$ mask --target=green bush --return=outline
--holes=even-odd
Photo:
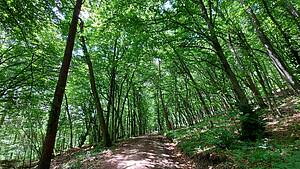
[[[225,129],[223,129],[219,131],[219,134],[218,139],[216,143],[216,145],[217,147],[222,149],[229,148],[234,145],[237,141],[238,138],[237,137],[233,132]]]
[[[244,114],[240,117],[241,125],[241,139],[243,140],[247,140],[254,141],[257,139],[258,139],[262,138],[265,130],[265,123],[262,119],[261,116],[261,112],[255,112],[251,113]]]

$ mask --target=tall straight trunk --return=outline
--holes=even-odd
[[[110,87],[109,94],[108,98],[109,98],[107,109],[106,123],[109,124],[109,119],[111,113],[111,128],[112,139],[114,139],[114,135],[115,121],[115,94],[116,84],[115,86],[116,80],[115,81],[116,75],[116,58],[115,60],[117,53],[117,40],[116,38],[114,45],[114,53],[112,57],[111,75],[110,82]]]
[[[68,36],[65,50],[62,64],[60,69],[59,78],[57,82],[53,100],[52,102],[47,128],[46,137],[45,137],[41,155],[38,168],[41,169],[48,169],[50,166],[51,159],[55,143],[55,139],[57,132],[58,124],[61,108],[62,103],[66,85],[69,69],[72,56],[77,29],[78,19],[82,4],[82,0],[77,0],[76,3],[73,13],[71,24],[70,24]]]
[[[268,54],[274,65],[280,74],[291,87],[296,91],[297,91],[300,89],[300,85],[298,81],[294,75],[292,74],[291,70],[288,66],[279,55],[275,49],[273,45],[261,27],[260,23],[256,16],[251,7],[247,7],[246,11],[252,20],[253,25],[255,29],[257,35],[261,42],[265,48]],[[241,2],[244,6],[244,0],[241,0]]]
[[[94,100],[98,118],[99,118],[100,128],[104,142],[105,147],[109,147],[113,144],[112,143],[108,129],[108,126],[105,121],[104,116],[104,112],[102,107],[101,104],[97,90],[96,85],[94,74],[93,67],[87,48],[85,41],[85,37],[83,36],[80,37],[81,43],[81,44],[85,58],[85,60],[88,66],[89,73],[89,77],[92,93]],[[81,19],[80,28],[81,34],[83,34],[84,24],[84,23]]]
[[[161,119],[160,114],[160,107],[159,96],[159,92],[157,91],[155,95],[156,104],[157,118],[158,126],[159,126],[158,130],[161,131],[163,130]]]
[[[131,109],[130,104],[131,106],[130,101],[130,96],[127,100],[127,129],[128,133],[127,134],[129,138],[131,135],[130,125],[131,117],[130,119],[131,113]]]
[[[264,103],[264,102],[262,97],[253,80],[249,73],[242,62],[238,55],[238,53],[233,43],[232,42],[231,36],[229,33],[229,47],[234,57],[238,64],[241,68],[244,73],[245,77],[245,79],[244,81],[247,87],[251,90],[257,101],[257,102],[261,108],[264,108],[268,106]]]
[[[174,72],[174,88],[175,104],[174,112],[175,114],[175,123],[174,128],[178,128],[180,127],[179,118],[179,107],[181,106],[179,106],[178,89],[178,83],[177,76]]]
[[[121,112],[119,116],[118,117],[118,124],[115,131],[116,134],[119,133],[119,127],[123,127],[123,121],[122,121],[125,108],[125,106],[127,99],[128,99],[130,90],[131,90],[132,82],[135,72],[133,72],[131,78],[126,81],[128,81],[127,83],[127,87],[128,85],[126,93],[121,106]],[[120,101],[118,102],[121,102],[121,93],[119,96]],[[123,132],[122,128],[121,131],[122,132]],[[117,110],[120,111],[120,109]],[[126,80],[125,78],[124,81]]]
[[[143,131],[144,127],[143,118],[143,114],[141,106],[142,103],[141,102],[142,97],[141,99],[140,89],[139,88],[137,95],[137,106],[138,122],[138,128],[139,126],[138,130],[138,134],[141,135],[144,133],[144,129]]]
[[[65,101],[66,105],[64,106],[66,106],[66,110],[69,123],[70,131],[70,148],[73,148],[73,128],[71,114],[70,114],[68,102],[67,96],[65,93]]]
[[[125,76],[122,81],[118,88],[118,92],[115,93],[117,93],[116,95],[117,97],[116,102],[117,102],[115,113],[116,111],[116,116],[114,121],[115,125],[115,128],[113,130],[112,135],[113,133],[112,138],[112,140],[116,140],[120,134],[119,133],[119,129],[118,129],[121,123],[122,126],[123,113],[123,109],[121,110],[121,106],[123,107],[121,104],[121,101],[123,90],[124,85],[126,80],[127,80],[128,75],[126,72]],[[126,101],[127,97],[128,96],[125,96],[124,101]],[[120,115],[120,111],[122,112],[121,113]]]
[[[133,105],[132,109],[133,107],[132,114],[131,127],[132,131],[132,135],[135,136],[136,136],[136,91],[134,87],[133,89]]]
[[[169,130],[173,130],[174,128],[172,123],[169,118],[169,113],[168,109],[165,104],[164,100],[163,95],[160,84],[158,86],[159,96],[160,98],[163,111],[163,113],[166,123],[168,131]],[[160,60],[158,64],[159,81],[162,81],[161,80],[161,73]],[[157,82],[159,83],[161,82]]]
[[[296,65],[300,65],[300,57],[297,50],[293,47],[291,40],[291,39],[287,33],[285,32],[280,24],[272,14],[269,8],[266,0],[262,0],[262,2],[267,14],[280,32],[284,39],[288,49],[289,49],[289,51],[292,56],[292,57],[296,63]]]
[[[87,109],[85,105],[86,104],[83,104],[82,109],[82,111],[84,115],[84,119],[86,131],[85,131],[82,133],[81,134],[79,137],[78,142],[78,147],[82,147],[86,140],[88,135],[89,135],[89,131],[91,130],[92,124],[91,115],[89,111],[87,111]],[[90,143],[92,142],[91,140]]]
[[[239,108],[245,118],[242,120],[241,129],[241,135],[243,139],[248,139],[252,140],[256,139],[258,129],[260,128],[257,114],[253,111],[243,90],[238,81],[227,60],[222,47],[220,44],[215,31],[213,23],[212,18],[208,16],[208,12],[204,4],[203,0],[199,0],[200,9],[202,13],[202,16],[206,23],[209,32],[208,39],[211,43],[213,48],[214,48],[216,54],[220,60],[224,71],[229,79],[231,83],[233,91],[237,99]]]
[[[165,104],[162,91],[163,90],[159,89],[159,95],[163,111],[163,113],[166,123],[168,131],[169,130],[173,130],[173,125],[169,118],[169,113],[168,109]]]
[[[269,97],[272,91],[269,86],[269,80],[270,79],[266,78],[265,72],[262,71],[261,68],[262,67],[260,63],[256,60],[253,54],[253,51],[244,34],[241,29],[236,28],[236,33],[242,48],[244,54],[248,56],[251,60],[253,64],[259,82],[263,89],[264,94],[265,92],[266,99],[269,104],[270,108],[272,108],[271,103],[271,101]]]
[[[205,101],[205,97],[204,99],[202,92],[201,93],[200,88],[198,84],[193,77],[189,69],[184,61],[175,48],[171,45],[170,45],[175,53],[176,57],[177,55],[177,59],[178,59],[182,69],[183,69],[183,70],[188,76],[192,82],[196,91],[201,104],[203,107],[203,109],[206,115],[209,115],[210,113],[209,109]]]

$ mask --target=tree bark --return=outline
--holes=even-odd
[[[158,126],[159,126],[158,130],[161,131],[163,130],[161,119],[160,114],[160,104],[159,99],[160,101],[159,97],[159,93],[160,92],[156,91],[155,96],[156,106],[157,118]]]
[[[40,159],[38,168],[41,169],[48,169],[50,166],[51,159],[55,143],[55,139],[57,132],[58,124],[61,108],[62,103],[66,85],[68,74],[69,69],[73,51],[76,34],[79,14],[81,9],[82,4],[82,0],[77,0],[76,3],[73,13],[71,24],[70,24],[68,36],[65,50],[62,64],[60,70],[59,78],[57,82],[53,100],[52,102],[47,128],[46,136],[43,144],[42,153]]]
[[[99,118],[100,127],[100,131],[101,130],[104,142],[105,147],[109,147],[113,144],[112,143],[108,129],[108,126],[105,121],[103,108],[102,108],[99,96],[97,91],[95,79],[94,74],[93,66],[87,48],[85,41],[85,37],[83,36],[80,37],[81,41],[81,44],[85,58],[85,60],[88,66],[89,74],[90,78],[90,82],[92,93],[94,100],[98,118]],[[84,22],[81,19],[80,28],[80,30],[83,35]]]

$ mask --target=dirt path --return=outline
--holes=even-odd
[[[143,136],[131,139],[126,142],[122,143],[118,148],[113,151],[108,151],[104,152],[89,160],[83,161],[83,168],[112,169],[193,169],[191,161],[184,160],[181,154],[174,152],[175,144],[170,142],[168,139],[162,136],[154,135],[149,135],[147,136]]]

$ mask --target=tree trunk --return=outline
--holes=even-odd
[[[69,109],[67,95],[65,94],[66,109],[68,119],[69,123],[70,131],[70,148],[74,147],[73,146],[73,128],[71,116]]]
[[[143,116],[142,102],[142,98],[140,97],[142,97],[140,93],[141,89],[138,89],[137,98],[137,106],[138,122],[138,134],[141,135],[144,133],[144,129]]]
[[[90,115],[90,113],[85,106],[85,103],[83,107],[82,105],[82,110],[84,115],[84,119],[86,131],[83,132],[85,133],[81,133],[80,137],[79,135],[78,147],[82,147],[85,142],[88,135],[89,135],[89,131],[91,130],[92,122]]]
[[[163,130],[161,119],[160,114],[160,107],[159,96],[159,92],[157,91],[155,95],[156,105],[157,118],[158,126],[159,126],[158,130],[161,131]]]
[[[109,99],[107,107],[107,114],[106,123],[109,124],[109,117],[111,113],[111,130],[112,140],[114,139],[114,135],[115,121],[115,94],[116,84],[115,86],[116,80],[115,81],[116,75],[116,58],[115,60],[117,53],[117,40],[116,38],[114,45],[114,53],[112,57],[111,70],[110,87],[108,99],[109,97]]]
[[[244,92],[237,79],[229,64],[223,51],[223,49],[219,42],[215,32],[213,23],[211,19],[208,15],[206,8],[203,2],[203,0],[200,0],[200,7],[202,14],[202,16],[206,22],[208,30],[210,34],[209,37],[209,41],[211,42],[212,46],[214,49],[216,54],[220,60],[224,71],[231,82],[232,88],[237,99],[239,108],[245,118],[243,118],[241,126],[241,135],[243,139],[246,139],[255,140],[257,136],[257,132],[260,128],[257,114],[253,111]]]
[[[245,78],[244,81],[247,87],[251,90],[257,101],[257,102],[261,108],[266,108],[267,106],[264,102],[262,97],[260,93],[252,79],[252,78],[239,57],[236,49],[233,43],[232,42],[231,36],[229,33],[229,47],[234,57],[238,64],[239,65],[241,66],[241,71],[245,73],[244,74]]]
[[[173,46],[171,46],[177,57],[181,66],[181,67],[183,70],[188,76],[192,82],[199,98],[201,104],[202,104],[204,111],[206,115],[209,115],[210,113],[209,109],[205,101],[205,97],[204,99],[202,92],[201,93],[200,88],[198,84],[193,77],[189,69],[186,64],[183,60],[182,58],[177,51]]]
[[[242,50],[245,55],[249,56],[252,62],[257,75],[258,81],[262,87],[264,92],[265,96],[270,108],[272,109],[271,101],[269,97],[271,92],[269,85],[269,82],[265,75],[265,72],[262,71],[261,68],[262,67],[256,59],[253,54],[253,51],[246,38],[244,34],[241,30],[236,28],[236,31],[235,31],[240,42]]]
[[[119,116],[118,117],[118,124],[115,131],[116,134],[119,133],[119,129],[120,127],[123,128],[123,121],[122,121],[125,108],[125,106],[127,99],[128,99],[130,90],[131,90],[132,82],[135,72],[133,72],[131,78],[126,81],[128,81],[127,84],[128,87],[124,98],[121,106],[121,112]],[[125,132],[122,129],[121,128],[121,133]],[[119,98],[121,98],[121,96],[121,95],[120,93]],[[121,99],[120,100],[119,102],[121,102]],[[119,109],[118,110],[119,112]]]
[[[84,36],[82,36],[80,37],[81,41],[81,44],[85,58],[86,64],[87,62],[89,72],[90,82],[92,93],[94,100],[98,118],[99,118],[100,126],[100,130],[101,130],[104,141],[104,145],[107,147],[109,147],[113,144],[112,143],[109,132],[108,131],[108,126],[105,121],[104,117],[104,113],[96,87],[96,84],[94,75],[93,66],[91,61],[90,56],[87,50],[87,46],[86,45]],[[81,34],[83,34],[84,23],[81,19],[80,28]]]
[[[133,136],[136,136],[136,91],[134,87],[133,89],[133,105],[132,109],[133,107],[132,114],[132,118],[131,123],[132,121],[131,125],[132,133]]]
[[[162,86],[158,85],[159,96],[160,98],[163,111],[163,114],[166,121],[167,129],[169,130],[173,130],[174,128],[172,123],[169,118],[169,114],[168,109],[165,104],[164,101],[163,94],[161,88],[161,87]],[[159,81],[162,81],[161,80],[161,75],[160,60],[158,65],[159,77]],[[159,82],[157,82],[159,83],[161,82]]]
[[[259,21],[256,16],[251,7],[248,7],[246,10],[247,14],[248,13],[252,20],[253,25],[257,34],[257,35],[261,42],[264,46],[267,51],[268,54],[274,65],[280,74],[285,80],[296,92],[300,89],[300,85],[297,79],[293,75],[290,69],[278,54],[273,45],[262,29]],[[244,2],[245,1],[241,0],[241,3],[244,4]]]
[[[297,50],[293,47],[291,40],[288,34],[284,31],[282,27],[275,18],[272,14],[269,8],[266,0],[262,0],[262,2],[267,14],[275,25],[282,35],[284,39],[288,49],[289,49],[290,53],[291,54],[294,61],[296,62],[296,66],[299,65],[300,65],[300,57]],[[299,15],[298,16],[299,18]]]
[[[50,166],[51,159],[55,143],[55,139],[57,131],[59,118],[61,109],[62,102],[68,75],[69,68],[72,56],[72,52],[74,47],[74,43],[76,35],[78,20],[78,19],[82,4],[82,0],[77,0],[76,5],[74,9],[71,23],[69,29],[68,37],[63,60],[60,71],[59,78],[57,82],[53,100],[52,103],[49,118],[47,127],[47,131],[42,150],[42,155],[41,155],[38,168],[41,169],[48,169]]]

